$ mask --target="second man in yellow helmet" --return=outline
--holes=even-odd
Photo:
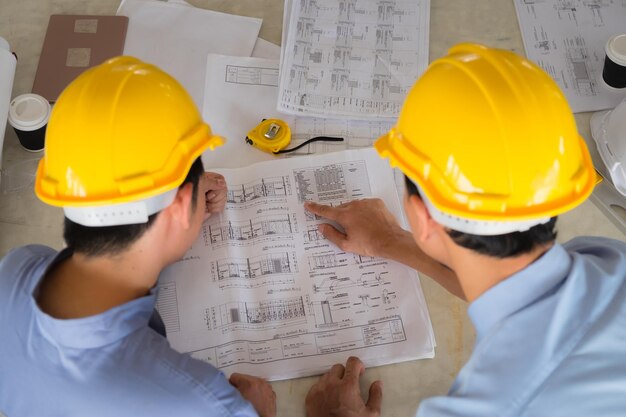
[[[626,382],[626,336],[626,243],[597,237],[582,237],[563,244],[556,243],[555,217],[582,203],[592,191],[595,175],[586,145],[578,134],[571,111],[557,85],[536,65],[510,52],[472,44],[453,46],[448,55],[433,62],[409,93],[395,128],[375,144],[376,149],[406,175],[405,209],[412,231],[403,230],[379,200],[364,200],[333,207],[309,203],[306,208],[343,226],[343,232],[326,223],[320,231],[343,250],[393,259],[425,273],[454,294],[470,302],[468,313],[477,333],[474,352],[447,394],[421,401],[417,417],[532,416],[621,416],[626,408],[626,398],[622,392]],[[383,389],[379,381],[372,384],[367,403],[360,398],[359,379],[365,365],[354,356],[345,365],[337,364],[310,390],[306,401],[307,417],[338,416],[380,417]]]

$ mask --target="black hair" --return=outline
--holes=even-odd
[[[549,221],[543,224],[536,225],[523,232],[514,232],[500,235],[490,236],[484,236],[465,233],[450,229],[446,229],[448,234],[456,244],[472,250],[484,255],[500,258],[512,257],[524,254],[530,252],[538,246],[553,242],[556,238],[557,233],[555,227],[557,217],[552,217]],[[421,198],[417,187],[409,177],[405,176],[405,183],[408,196],[414,195]]]
[[[113,255],[121,253],[140,238],[153,224],[159,213],[151,214],[146,223],[113,226],[97,227],[90,227],[81,225],[65,218],[64,223],[64,239],[68,247],[78,253],[88,256],[109,255]],[[199,156],[192,165],[186,177],[180,187],[188,183],[192,183],[193,187],[192,198],[192,206],[195,210],[198,196],[198,185],[201,177],[204,171],[202,160]]]

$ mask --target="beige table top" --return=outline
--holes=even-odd
[[[466,315],[466,304],[454,298],[426,277],[422,277],[422,284],[433,324],[437,345],[435,358],[369,369],[361,381],[365,393],[372,380],[381,379],[384,385],[383,415],[389,417],[413,415],[420,401],[425,398],[446,393],[458,372],[471,353],[474,340],[473,328]],[[444,54],[448,48],[458,42],[471,41],[511,50],[523,54],[524,50],[512,0],[431,0],[430,39],[430,56],[431,60]],[[31,91],[33,81],[49,16],[53,14],[114,14],[121,0],[0,0],[0,36],[6,38],[19,57],[13,92],[13,96]],[[58,249],[62,247],[62,214],[60,210],[49,207],[38,201],[30,188],[17,193],[0,195],[0,256],[15,247],[31,243],[45,244]],[[230,13],[263,18],[260,37],[279,45],[281,38],[283,4],[281,0],[187,0],[195,6]],[[623,240],[623,236],[591,202],[586,203],[561,217],[558,224],[560,242],[579,235],[592,235],[605,236]],[[308,390],[317,377],[276,382],[272,384],[278,396],[278,416],[304,417],[304,399]],[[4,143],[3,166],[37,157],[21,148],[12,129],[8,128]],[[582,136],[589,137],[589,114],[581,114],[576,116]]]

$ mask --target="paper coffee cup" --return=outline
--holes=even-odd
[[[35,152],[40,151],[44,148],[46,128],[51,110],[50,104],[44,97],[34,94],[23,94],[13,99],[10,104],[8,122],[14,129],[23,148],[28,151]]]
[[[607,85],[616,88],[626,88],[626,34],[620,34],[612,37],[607,42],[605,47],[606,55],[602,76]]]

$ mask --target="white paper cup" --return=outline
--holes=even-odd
[[[37,152],[43,150],[45,142],[45,132],[51,110],[50,104],[44,97],[31,93],[18,96],[12,100],[10,104],[8,122],[14,129],[23,148],[28,151],[33,152]]]
[[[626,34],[620,34],[612,37],[608,40],[605,48],[606,56],[602,76],[607,85],[616,88],[626,88]]]

